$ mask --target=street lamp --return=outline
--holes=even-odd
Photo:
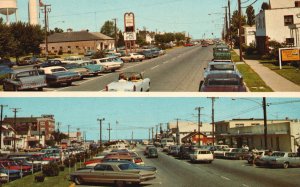
[[[266,99],[264,96],[261,104],[260,102],[250,99],[244,98],[237,98],[240,99],[246,100],[254,102],[258,104],[263,108],[264,124],[264,134],[265,148],[266,150],[268,146],[267,141],[267,116],[266,105],[267,107]],[[232,100],[237,100],[233,98]]]

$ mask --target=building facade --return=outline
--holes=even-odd
[[[250,44],[254,44],[255,46],[256,40],[255,36],[256,34],[256,27],[254,26],[250,26],[246,25],[242,27],[243,31],[242,38],[243,36],[243,43],[244,43],[248,46],[250,46]]]
[[[72,54],[76,53],[79,54],[83,54],[87,52],[88,51],[96,51],[108,49],[113,49],[115,48],[114,43],[115,43],[114,39],[103,34],[98,32],[81,31],[77,32],[69,31],[67,32],[59,33],[55,33],[49,36],[48,37],[48,53],[51,54],[68,53]],[[45,43],[44,43],[40,45],[43,54],[45,54]]]
[[[293,38],[295,47],[300,45],[299,40],[299,29],[300,20],[299,16],[300,10],[300,2],[291,0],[287,1],[277,0],[272,0],[271,3],[271,7],[272,9],[261,11],[257,14],[255,19],[256,23],[256,42],[258,50],[262,54],[269,52],[269,41],[272,40],[282,43],[286,42],[288,38]]]
[[[234,120],[216,122],[216,139],[219,144],[226,144],[232,147],[241,147],[245,144],[251,148],[262,149],[270,149],[278,151],[296,151],[299,144],[300,132],[300,125],[299,121],[295,120],[267,120],[267,148],[265,148],[264,123],[262,119],[251,119],[232,119]]]

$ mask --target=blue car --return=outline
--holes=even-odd
[[[9,170],[2,167],[0,169],[0,173],[3,173],[9,176],[9,181],[17,179],[21,177],[21,171],[19,170]]]
[[[7,78],[9,78],[10,72],[11,74],[13,70],[7,66],[0,66],[0,84],[3,84],[3,80]]]

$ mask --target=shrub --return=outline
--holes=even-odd
[[[35,181],[38,182],[44,182],[45,176],[42,174],[37,175],[35,177]]]
[[[257,50],[254,44],[252,43],[251,42],[250,46],[248,46],[244,44],[243,44],[242,48],[243,46],[243,51],[245,51],[245,54],[248,55],[252,55],[257,54]]]
[[[60,165],[59,168],[60,171],[64,171],[65,167],[66,166]]]
[[[77,162],[81,162],[79,161],[83,162],[84,161],[85,153],[79,153],[75,155]]]
[[[75,165],[76,161],[77,160],[73,157],[72,157],[65,159],[63,163],[64,163],[65,167],[70,167],[68,166],[73,167]]]
[[[283,46],[284,45],[274,40],[270,40],[272,41],[269,41],[270,55],[271,59],[278,59],[279,57],[279,53],[278,55],[279,51],[279,48],[282,48]]]
[[[43,167],[42,172],[43,170],[43,175],[48,176],[58,176],[59,172],[59,168],[57,163],[53,162],[50,162],[50,163],[44,166]]]
[[[105,52],[103,51],[97,51],[92,57],[92,59],[104,58],[105,56]]]

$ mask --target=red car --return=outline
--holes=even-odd
[[[91,159],[85,162],[84,163],[85,166],[96,163],[101,163],[102,161],[103,160],[98,158],[96,159]]]
[[[17,170],[22,171],[23,175],[26,175],[31,173],[32,172],[32,168],[31,166],[23,165],[19,165],[14,161],[10,159],[6,159],[4,160],[0,160],[0,163],[1,167],[2,167],[9,170]]]
[[[191,43],[185,43],[184,46],[186,47],[188,47],[195,46]]]
[[[217,72],[211,72],[206,76],[205,80],[200,83],[200,92],[245,92],[247,91],[242,78],[240,74],[236,72],[229,73]]]

